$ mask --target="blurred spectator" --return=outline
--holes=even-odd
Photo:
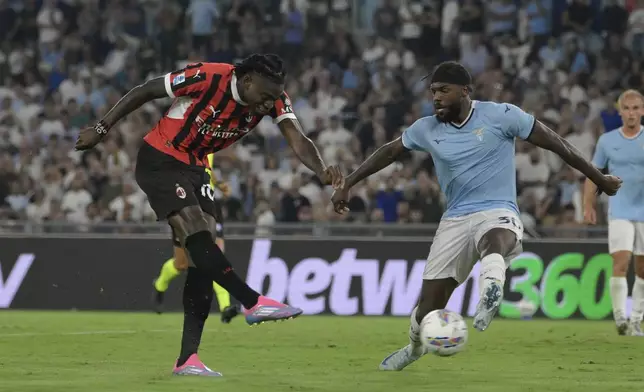
[[[348,172],[420,117],[433,114],[432,99],[422,78],[439,62],[450,58],[463,61],[475,78],[474,98],[512,102],[531,112],[589,157],[600,134],[622,126],[615,104],[617,94],[625,88],[644,88],[644,2],[571,0],[565,3],[552,0],[381,0],[377,1],[275,0],[64,1],[49,0],[16,2],[0,0],[0,196],[2,216],[35,221],[72,221],[84,224],[105,221],[132,222],[155,221],[146,199],[132,180],[137,148],[143,136],[169,108],[169,98],[151,103],[124,119],[97,149],[83,154],[71,151],[77,131],[99,119],[125,92],[141,82],[196,61],[234,62],[256,51],[280,53],[287,62],[289,76],[286,89],[306,135],[315,141],[326,162],[340,165]],[[260,222],[257,235],[269,235],[274,221],[305,222],[312,220],[409,223],[438,221],[445,206],[429,156],[411,152],[352,191],[349,217],[337,217],[328,207],[329,190],[295,159],[276,126],[266,118],[238,144],[217,154],[216,175],[231,186],[231,196],[223,202],[226,219]],[[566,168],[559,158],[518,141],[516,158],[519,195],[525,225],[536,236],[543,224],[571,225],[579,216],[579,174]]]

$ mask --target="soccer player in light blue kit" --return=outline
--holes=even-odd
[[[417,150],[431,153],[434,162],[440,186],[447,199],[447,208],[442,218],[432,244],[424,273],[419,303],[412,313],[409,334],[410,344],[386,357],[380,365],[380,370],[401,370],[426,353],[419,338],[420,322],[431,311],[445,308],[453,290],[467,278],[475,262],[481,259],[480,298],[474,318],[474,327],[482,332],[488,327],[502,300],[507,264],[522,251],[521,243],[523,231],[516,202],[514,139],[518,137],[556,153],[566,162],[583,173],[597,185],[598,189],[610,195],[615,194],[622,183],[619,178],[603,174],[566,141],[533,117],[512,104],[474,101],[470,97],[472,77],[460,63],[444,62],[434,70],[430,86],[437,115],[419,119],[405,131],[401,137],[381,147],[358,168],[346,178],[345,186],[334,193],[332,199],[336,212],[346,213],[350,187],[394,162],[399,155],[407,150]]]
[[[644,137],[641,121],[644,112],[644,98],[637,90],[627,90],[618,98],[618,106],[623,123],[622,127],[604,134],[598,140],[593,160],[595,166],[623,179],[623,186],[617,195],[609,200],[608,247],[613,260],[613,269],[610,284],[613,313],[619,335],[644,336],[640,327],[644,310]],[[596,186],[587,180],[584,189],[584,221],[589,224],[596,224]],[[632,309],[630,323],[626,317],[626,304],[628,293],[628,285],[626,276],[632,255],[635,254],[635,280],[632,292]]]

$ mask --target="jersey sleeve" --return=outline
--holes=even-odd
[[[195,63],[189,65],[182,69],[165,74],[164,80],[165,88],[167,93],[170,98],[174,98],[182,96],[194,96],[205,92],[209,84],[208,80],[213,76],[213,70],[208,68],[208,64],[199,63]]]
[[[423,151],[427,151],[422,146],[422,133],[424,128],[425,128],[423,119],[418,119],[413,124],[403,131],[401,139],[404,147],[410,150]]]
[[[501,105],[501,120],[504,125],[503,128],[507,137],[512,138],[518,137],[525,140],[529,137],[531,133],[536,120],[534,116],[524,111],[520,108],[514,105],[505,103]]]
[[[606,169],[608,164],[608,157],[606,153],[606,150],[604,146],[603,140],[606,140],[601,136],[596,145],[595,151],[593,157],[592,162],[594,166],[601,170]]]
[[[283,92],[281,96],[275,101],[274,106],[270,113],[271,118],[273,118],[273,123],[277,124],[283,120],[288,119],[296,120],[297,118],[293,112],[291,100],[286,92]]]

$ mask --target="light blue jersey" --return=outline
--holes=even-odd
[[[473,101],[471,112],[463,124],[441,123],[433,116],[421,118],[403,132],[402,141],[406,148],[430,153],[435,165],[439,184],[447,199],[447,209],[443,217],[455,217],[498,208],[505,208],[519,213],[516,198],[515,149],[514,138],[519,137],[525,140],[530,135],[535,121],[534,117],[512,104]]]
[[[609,219],[622,219],[632,221],[644,222],[644,127],[641,127],[639,132],[634,138],[627,138],[623,133],[621,128],[604,134],[598,140],[593,160],[593,164],[600,169],[607,169],[610,174],[620,177],[623,181],[622,185],[617,194],[609,198]]]

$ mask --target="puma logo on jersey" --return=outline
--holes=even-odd
[[[213,105],[209,105],[208,107],[211,111],[213,119],[214,118],[216,118],[218,114],[222,113],[221,112],[221,110],[216,110]]]

